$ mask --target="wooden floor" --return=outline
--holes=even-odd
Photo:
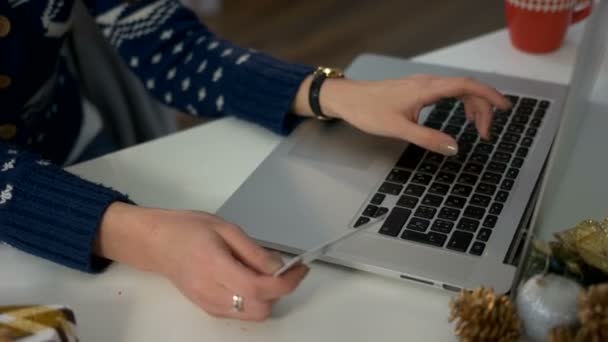
[[[206,24],[222,37],[248,47],[252,47],[295,62],[345,67],[360,52],[373,52],[397,56],[408,57],[438,48],[504,27],[503,1],[499,0],[313,0],[305,1],[283,0],[223,0],[224,5],[220,14],[205,18]]]

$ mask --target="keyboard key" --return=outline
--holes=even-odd
[[[434,164],[428,163],[422,163],[418,169],[419,172],[422,172],[427,173],[433,175],[437,172],[438,168],[438,166]]]
[[[440,183],[434,182],[429,188],[429,193],[435,194],[438,195],[446,195],[449,190],[450,187],[448,185]]]
[[[519,106],[521,107],[517,108],[516,113],[522,115],[529,115],[533,112],[534,108],[533,107],[525,106]]]
[[[546,110],[544,109],[539,109],[534,113],[534,117],[536,118],[543,119],[546,113]]]
[[[492,231],[488,229],[481,229],[477,235],[477,240],[481,241],[486,242],[488,241],[492,233]]]
[[[409,230],[405,230],[401,236],[402,239],[425,244],[431,245],[437,247],[443,247],[444,244],[447,238],[447,236],[439,233],[431,232],[427,234],[421,233],[414,231]]]
[[[526,136],[531,137],[535,137],[537,133],[537,129],[535,128],[528,128],[528,130],[526,132]]]
[[[422,204],[430,206],[439,207],[443,201],[443,198],[439,196],[429,194],[425,196],[422,202]]]
[[[448,118],[449,114],[449,110],[444,110],[434,109],[429,115],[426,122],[431,121],[441,123],[442,123]]]
[[[526,147],[531,147],[532,143],[533,143],[533,139],[529,137],[526,137],[522,140],[521,145],[521,146]]]
[[[452,221],[456,221],[460,215],[460,210],[446,207],[445,207],[441,209],[439,214],[438,217],[442,219]]]
[[[481,164],[485,164],[489,158],[488,155],[484,154],[475,153],[471,155],[470,160],[471,161]]]
[[[453,234],[446,247],[453,250],[461,252],[466,252],[471,241],[473,237],[473,234],[467,232],[461,231],[455,231]]]
[[[452,109],[456,103],[456,100],[451,98],[445,98],[447,99],[443,99],[436,103],[435,108],[438,110],[446,110],[448,111]]]
[[[517,150],[516,155],[518,157],[520,157],[525,158],[528,154],[529,150],[527,149],[529,148],[521,147]]]
[[[425,153],[424,149],[416,145],[410,144],[406,149],[395,166],[403,168],[415,169]]]
[[[497,202],[501,202],[502,203],[506,202],[508,197],[509,193],[505,191],[499,191],[496,196],[495,199]]]
[[[483,166],[479,164],[475,163],[467,163],[462,171],[475,174],[480,174],[483,170]]]
[[[370,218],[362,216],[363,217],[359,217],[359,219],[355,222],[354,227],[356,228],[360,226],[369,222],[370,220]]]
[[[517,157],[518,158],[514,158],[511,164],[511,166],[518,168],[521,168],[523,164],[524,160],[525,159],[521,158]]]
[[[451,162],[455,162],[461,164],[462,164],[466,161],[468,154],[469,153],[458,153],[457,155],[449,157],[447,160]]]
[[[494,185],[483,183],[481,183],[477,186],[476,191],[477,193],[490,196],[493,196],[496,190],[496,186]]]
[[[452,222],[439,219],[437,219],[433,224],[431,227],[431,230],[446,234],[450,233],[454,225],[454,223]]]
[[[448,206],[456,208],[461,209],[465,206],[467,201],[465,198],[456,196],[449,196],[446,200],[445,205]]]
[[[489,172],[485,172],[482,177],[482,182],[493,184],[498,184],[500,181],[502,177],[500,174]]]
[[[399,195],[404,187],[401,185],[385,182],[384,182],[379,189],[378,192],[393,195]]]
[[[379,208],[373,205],[368,205],[364,210],[362,214],[362,215],[370,217],[374,216],[375,212]]]
[[[459,146],[459,153],[464,153],[468,154],[473,148],[473,144],[471,143],[460,143]]]
[[[474,194],[471,199],[470,205],[471,204],[477,206],[484,207],[484,208],[488,206],[489,205],[491,201],[491,197],[483,195],[478,194]]]
[[[443,130],[443,132],[454,137],[455,137],[460,133],[461,129],[461,127],[452,125],[447,125]]]
[[[537,105],[538,100],[531,98],[522,98],[521,103],[522,106],[529,106],[533,107]]]
[[[517,147],[515,144],[511,143],[501,142],[498,146],[497,150],[509,153],[511,153],[515,151]]]
[[[443,126],[441,122],[427,120],[424,124],[424,126],[435,129],[436,130],[440,130],[442,127]]]
[[[457,229],[470,232],[476,232],[479,226],[479,221],[462,217],[464,218],[461,218],[457,226]]]
[[[374,217],[376,218],[381,216],[385,214],[389,211],[389,209],[385,207],[379,207],[376,211],[373,216]]]
[[[459,126],[463,125],[466,121],[465,117],[461,116],[453,116],[448,120],[448,124],[452,125]]]
[[[421,232],[425,232],[430,224],[429,220],[422,219],[415,217],[413,217],[410,221],[407,226],[407,228],[412,230]]]
[[[398,207],[395,207],[391,212],[384,222],[382,227],[379,232],[381,234],[395,237],[398,235],[407,220],[411,214],[410,210]]]
[[[439,165],[440,164],[444,161],[445,157],[443,155],[436,153],[432,153],[432,152],[427,154],[424,160],[428,163],[431,163]]]
[[[519,99],[519,97],[514,95],[505,95],[505,97],[507,97],[512,104],[512,105],[516,105]]]
[[[502,182],[501,187],[501,189],[504,190],[511,190],[513,188],[514,182],[512,179],[506,179]]]
[[[467,185],[474,185],[477,183],[478,177],[474,175],[464,173],[459,177],[458,182]]]
[[[418,217],[424,218],[427,219],[433,219],[437,210],[436,208],[428,207],[424,206],[420,206],[416,211],[414,215]]]
[[[485,244],[481,242],[477,241],[475,242],[474,242],[469,253],[473,255],[480,256],[482,255],[485,248]]]
[[[483,208],[472,206],[467,206],[467,207],[464,211],[463,215],[467,217],[472,218],[479,220],[480,220],[484,217],[485,213],[485,209]]]
[[[483,226],[486,227],[490,228],[494,228],[497,222],[498,217],[496,216],[491,215],[487,215],[483,223]]]
[[[442,166],[441,170],[447,172],[454,173],[458,173],[460,170],[462,166],[462,164],[455,162],[447,162]]]
[[[480,143],[475,147],[475,151],[476,153],[487,154],[491,154],[494,148],[491,144]]]
[[[452,194],[460,196],[467,197],[471,194],[473,188],[470,186],[468,186],[460,184],[456,184],[452,190]]]
[[[519,170],[514,168],[510,168],[506,174],[506,177],[514,179],[517,178],[518,174],[519,174]]]
[[[466,133],[473,134],[477,134],[477,129],[473,123],[468,123],[465,127],[465,128],[464,132]]]
[[[507,128],[507,132],[515,134],[522,134],[525,130],[525,126],[517,124],[510,124]]]
[[[417,197],[421,197],[425,190],[426,189],[422,186],[411,184],[407,186],[407,187],[405,190],[405,194]]]
[[[493,123],[496,124],[503,126],[508,122],[508,117],[504,116],[497,116],[493,118]]]
[[[492,161],[488,164],[488,168],[487,166],[488,171],[494,172],[502,174],[506,169],[507,165],[506,164],[494,161]]]
[[[513,116],[512,123],[523,125],[525,125],[527,124],[529,120],[529,116],[520,114]]]
[[[432,180],[432,176],[425,174],[418,173],[414,175],[411,181],[411,182],[420,184],[424,185],[428,185],[431,181]]]
[[[539,107],[539,108],[546,109],[549,107],[550,103],[549,101],[545,100],[541,101],[540,100]]]
[[[456,176],[452,174],[444,172],[440,172],[436,177],[436,181],[437,181],[450,184],[454,182]]]
[[[392,182],[404,184],[408,180],[411,175],[412,174],[408,171],[396,169],[393,169],[389,175],[388,175],[386,180]]]
[[[490,208],[489,213],[493,215],[500,215],[501,211],[502,212],[504,205],[500,203],[493,203],[491,207]]]
[[[478,137],[476,134],[464,133],[460,136],[459,141],[459,142],[466,143],[474,143],[476,142]]]
[[[511,157],[512,156],[508,153],[502,152],[496,152],[493,157],[493,160],[498,162],[507,163],[510,161]]]
[[[503,135],[503,142],[517,144],[519,141],[521,137],[520,135],[511,133],[505,133],[507,134]]]
[[[537,128],[541,126],[542,120],[537,118],[533,118],[529,125],[531,127]]]
[[[493,134],[499,135],[502,134],[503,130],[504,130],[504,126],[503,125],[493,124],[490,128],[490,133]]]
[[[372,198],[370,202],[370,203],[378,206],[381,205],[384,200],[386,196],[385,195],[380,193],[376,193]]]
[[[418,198],[405,195],[402,195],[396,204],[397,205],[403,207],[412,209],[416,206],[418,202]]]

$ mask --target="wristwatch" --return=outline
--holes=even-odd
[[[309,104],[316,118],[320,120],[329,120],[333,119],[323,113],[319,100],[321,87],[324,82],[327,78],[344,78],[345,76],[343,71],[337,68],[323,67],[319,66],[314,72],[312,76],[312,81],[310,86],[309,95]]]

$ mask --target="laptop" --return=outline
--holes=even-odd
[[[355,60],[347,70],[348,77],[355,79],[384,79],[423,73],[450,76],[469,76],[496,87],[514,102],[513,110],[496,112],[490,142],[481,141],[473,125],[466,122],[462,103],[454,99],[445,99],[421,112],[421,124],[441,130],[456,138],[460,147],[459,155],[448,158],[405,142],[366,134],[342,122],[329,123],[310,120],[305,122],[279,144],[218,211],[218,215],[239,225],[263,246],[294,254],[304,251],[383,214],[388,214],[376,226],[337,245],[320,259],[326,262],[453,291],[481,286],[493,287],[497,291],[506,292],[512,287],[522,254],[531,236],[529,227],[545,165],[558,129],[570,132],[575,128],[563,114],[567,101],[572,102],[598,77],[590,68],[604,48],[588,48],[608,20],[607,2],[600,2],[587,24],[575,71],[575,87],[493,74],[412,62],[383,56],[365,55]]]

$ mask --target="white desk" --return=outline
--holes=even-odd
[[[264,323],[251,323],[213,319],[192,305],[167,281],[154,275],[139,272],[122,265],[114,265],[104,274],[93,276],[79,273],[30,256],[3,245],[0,249],[0,303],[63,303],[72,306],[76,312],[82,341],[265,341],[369,341],[380,337],[384,341],[433,341],[454,340],[451,329],[447,321],[449,294],[430,288],[321,264],[315,264],[306,280],[295,293],[278,304],[274,318]],[[214,212],[222,204],[279,142],[280,138],[258,127],[233,119],[225,119],[129,149],[71,168],[72,171],[89,179],[105,183],[128,193],[140,204],[170,208],[191,208]],[[421,61],[529,77],[563,83],[569,82],[580,31],[579,27],[570,32],[566,44],[559,52],[544,56],[525,55],[512,49],[504,30],[415,58]]]

